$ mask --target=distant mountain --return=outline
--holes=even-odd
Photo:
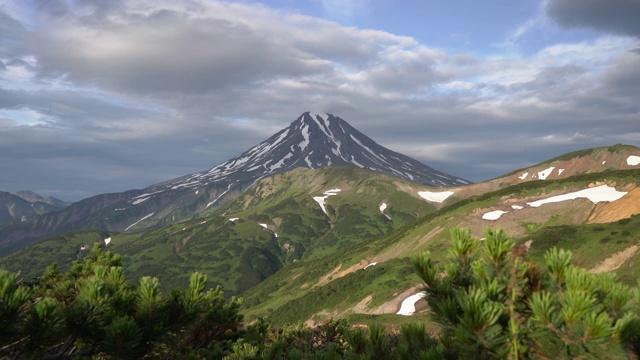
[[[0,224],[16,220],[23,219],[29,216],[39,215],[52,212],[58,211],[71,204],[52,197],[45,198],[30,190],[25,190],[14,194],[0,191]]]
[[[260,179],[301,167],[316,169],[329,166],[348,166],[362,168],[388,174],[417,183],[436,187],[466,185],[468,181],[435,170],[411,158],[382,147],[338,117],[328,114],[320,115],[306,112],[281,131],[245,152],[206,171],[185,176],[138,190],[95,196],[78,202],[60,211],[20,220],[0,227],[0,254],[5,246],[19,248],[39,238],[65,232],[90,229],[122,232],[169,224],[194,217],[198,214],[221,205],[238,196]]]
[[[30,190],[23,190],[16,193],[15,194],[23,199],[32,203],[42,203],[47,204],[52,206],[53,211],[61,209],[71,204],[73,202],[67,202],[50,196],[46,198]]]
[[[172,187],[194,187],[204,184],[234,177],[238,172],[255,179],[283,172],[299,167],[305,167],[313,169],[331,166],[354,166],[388,174],[421,184],[439,187],[465,185],[471,182],[435,170],[409,157],[381,146],[351,126],[344,120],[330,114],[322,115],[306,112],[295,121],[268,139],[236,157],[225,162],[205,172],[194,174],[166,185]]]

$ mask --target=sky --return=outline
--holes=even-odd
[[[620,143],[640,146],[640,20],[640,0],[279,0],[265,1],[163,0],[0,1],[0,191],[34,190],[42,195],[74,201],[94,195],[140,188],[208,169],[251,148],[288,125],[306,111],[327,112],[340,117],[383,146],[412,157],[436,169],[478,183],[571,151]]]

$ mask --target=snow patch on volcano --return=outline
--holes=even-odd
[[[129,226],[124,230],[125,232],[130,229],[130,228],[134,226],[142,221],[147,219],[154,215],[154,213],[150,213]]]

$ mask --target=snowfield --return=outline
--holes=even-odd
[[[377,264],[377,262],[373,262],[369,264],[364,267],[363,269],[366,269],[372,266],[378,265]]]
[[[639,156],[632,155],[627,158],[627,164],[630,166],[635,166],[640,164],[640,156]]]
[[[525,203],[532,207],[538,207],[545,204],[577,199],[578,198],[586,198],[595,204],[602,202],[612,202],[617,200],[627,194],[628,192],[618,191],[614,188],[607,185],[604,185],[595,187],[552,197],[531,202]],[[499,219],[504,214],[509,213],[500,209],[482,214],[482,219],[494,221]],[[511,205],[512,209],[517,210],[523,209],[523,207],[518,205]]]
[[[441,203],[454,193],[453,191],[435,192],[425,191],[421,191],[417,194],[428,201],[433,202]]]
[[[149,197],[145,197],[147,198],[141,198],[134,201],[133,201],[132,205],[136,205],[141,203],[149,199]]]
[[[579,198],[586,198],[595,204],[599,202],[609,202],[616,201],[628,193],[619,191],[614,188],[606,185],[595,187],[582,190],[562,195],[554,196],[549,198],[527,203],[527,205],[534,207],[538,207],[544,204],[572,200]]]
[[[538,177],[540,180],[544,180],[552,173],[555,168],[556,167],[551,167],[539,172],[538,173]]]
[[[499,219],[502,215],[507,213],[507,211],[498,210],[494,210],[496,211],[493,211],[483,214],[482,219],[489,220],[495,220]]]
[[[129,226],[124,230],[125,232],[131,228],[132,227],[144,220],[154,215],[154,213],[150,213]]]
[[[386,203],[382,203],[379,208],[380,211],[382,215],[383,215],[389,220],[391,220],[391,217],[388,215],[384,213],[384,211],[387,207],[387,205]]]
[[[409,297],[402,302],[400,310],[395,314],[399,315],[410,316],[414,314],[416,310],[415,307],[416,302],[426,297],[426,293],[422,292],[413,295]]]
[[[324,196],[313,197],[313,200],[317,202],[320,206],[323,212],[328,216],[328,214],[325,207],[325,200],[330,196],[338,195],[336,194],[342,190],[340,189],[332,189],[325,192],[324,191]]]

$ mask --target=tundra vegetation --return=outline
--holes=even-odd
[[[143,277],[134,285],[125,278],[121,256],[103,250],[97,243],[86,257],[74,262],[70,270],[63,274],[54,263],[38,278],[26,281],[19,276],[0,269],[0,357],[10,359],[36,358],[53,359],[126,359],[130,358],[169,359],[443,359],[471,358],[482,359],[505,358],[519,359],[538,358],[637,358],[640,354],[640,292],[638,288],[619,283],[611,273],[594,274],[573,265],[571,252],[553,247],[546,251],[540,263],[531,260],[524,247],[518,246],[501,230],[486,230],[483,241],[473,238],[467,228],[451,230],[452,242],[447,260],[437,264],[428,252],[414,256],[413,264],[418,275],[423,281],[432,320],[438,324],[439,331],[428,331],[425,322],[407,322],[394,332],[375,322],[366,326],[341,320],[328,320],[312,327],[300,324],[276,326],[261,318],[245,325],[240,310],[241,298],[224,298],[221,288],[206,289],[206,275],[192,273],[188,289],[174,288],[167,294],[163,293],[157,278]]]

